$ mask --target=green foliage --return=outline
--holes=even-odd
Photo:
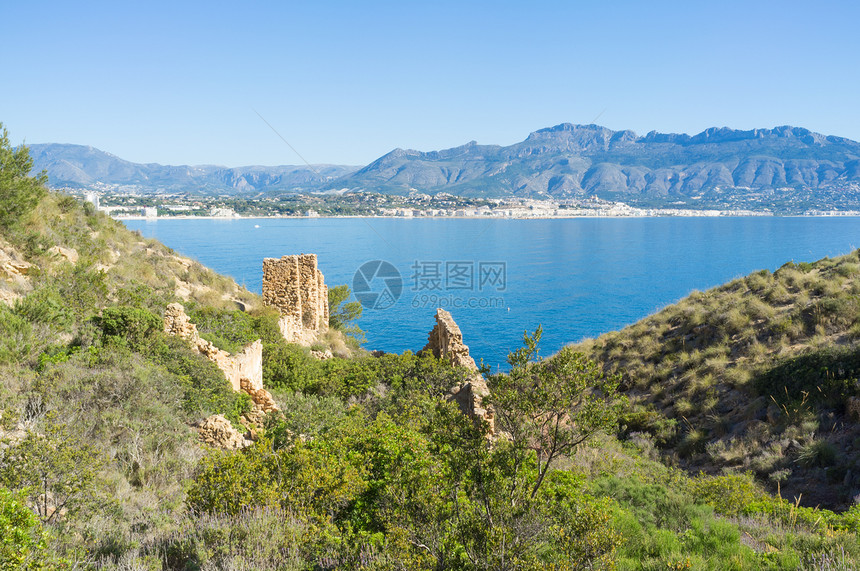
[[[694,496],[700,500],[714,507],[718,513],[734,516],[742,513],[748,505],[764,496],[763,492],[755,483],[751,475],[732,474],[717,476],[709,476],[702,474],[691,481],[691,489]]]
[[[351,296],[351,290],[346,284],[328,288],[329,322],[329,326],[333,328],[355,336],[358,340],[364,340],[364,335],[362,331],[354,321],[361,317],[362,311],[362,306],[360,302],[356,301],[348,301]]]
[[[808,467],[828,467],[836,464],[839,451],[834,444],[825,440],[815,440],[804,445],[800,450],[798,454],[797,461],[800,465]]]
[[[240,453],[214,451],[204,458],[199,465],[195,478],[187,493],[186,502],[191,509],[197,512],[237,514],[247,507],[275,506],[280,502],[279,483],[284,475],[276,472],[279,463],[265,440],[261,441]]]
[[[154,362],[160,364],[176,377],[183,392],[182,405],[183,411],[190,416],[199,418],[218,413],[223,414],[238,426],[238,411],[245,411],[251,408],[247,396],[233,391],[223,372],[212,362],[205,357],[193,351],[185,340],[172,336],[163,335],[160,343],[153,345],[150,357]]]
[[[317,377],[321,368],[319,361],[313,358],[307,351],[296,345],[284,343],[266,344],[263,348],[263,376],[266,386],[287,391],[305,391]]]
[[[158,338],[162,328],[162,320],[151,312],[145,309],[119,306],[121,307],[109,307],[104,309],[101,316],[95,317],[94,321],[108,339],[116,342],[127,343],[129,347],[136,351],[140,351],[148,347],[154,339]]]
[[[778,402],[786,404],[802,400],[806,397],[810,402],[832,407],[843,407],[848,397],[860,394],[860,351],[855,347],[827,347],[783,360],[757,377],[754,381],[758,394],[775,398]]]
[[[72,313],[77,321],[83,321],[95,314],[108,298],[109,289],[107,275],[104,271],[82,261],[74,265],[64,264],[53,273],[42,277],[42,286],[53,289],[66,306],[67,310]]]
[[[583,479],[564,471],[553,471],[540,492],[544,512],[554,524],[547,530],[552,550],[545,553],[544,564],[560,569],[577,569],[614,568],[615,550],[622,544],[624,537],[612,526],[612,513],[615,508],[614,502],[609,498],[596,498],[586,493]]]
[[[75,321],[75,316],[58,290],[54,287],[49,286],[38,289],[15,303],[14,312],[32,322],[51,324],[63,329],[69,328]]]
[[[47,182],[47,176],[43,173],[33,177],[29,176],[33,163],[28,150],[25,146],[21,145],[17,149],[13,149],[9,140],[8,132],[0,122],[0,229],[7,229],[19,224],[24,216],[33,210],[46,191],[44,186]]]
[[[4,305],[0,303],[0,364],[15,364],[24,362],[30,358],[38,342],[34,335],[33,326],[27,319],[18,315]]]
[[[281,448],[292,442],[297,434],[307,438],[315,438],[343,420],[347,413],[348,407],[343,400],[336,396],[305,395],[300,392],[276,392],[275,396],[282,408],[280,415],[271,415],[267,418],[266,433],[273,441],[273,448]]]
[[[613,498],[635,517],[636,521],[645,528],[658,528],[677,532],[688,528],[692,520],[708,512],[695,504],[693,500],[681,486],[666,485],[666,482],[649,482],[640,477],[635,476],[622,479],[616,476],[606,476],[595,479],[590,485],[594,494]]]
[[[581,480],[556,471],[544,475],[544,486],[533,454],[501,439],[493,445],[486,437],[485,428],[462,414],[455,405],[442,401],[433,381],[429,357],[408,355],[375,360],[384,379],[389,383],[391,396],[371,407],[353,408],[311,419],[311,439],[295,431],[324,404],[323,397],[293,395],[283,421],[271,420],[266,433],[273,441],[264,440],[237,454],[212,454],[203,464],[188,493],[189,508],[210,513],[238,513],[242,506],[276,507],[290,512],[299,520],[339,537],[340,548],[332,560],[343,566],[353,558],[342,550],[358,549],[362,553],[372,545],[374,553],[396,554],[397,561],[411,561],[415,568],[492,568],[512,564],[518,568],[581,569],[608,566],[620,538],[610,530],[610,504],[584,493]],[[379,408],[396,412],[396,417],[380,411],[369,417],[367,413]],[[416,376],[422,370],[431,373],[428,380]],[[425,398],[436,405],[424,406]]]
[[[678,431],[678,421],[667,417],[650,407],[639,404],[635,404],[623,411],[619,419],[619,424],[623,433],[627,434],[638,433],[647,433],[653,437],[658,445],[667,446],[676,438]]]
[[[40,523],[33,513],[25,506],[19,495],[15,494],[0,486],[0,571],[36,570],[45,568],[43,564],[44,552],[46,543]]]
[[[524,347],[512,353],[509,358],[512,368],[509,374],[500,374],[489,378],[491,396],[489,400],[495,405],[498,426],[511,436],[514,446],[522,457],[533,449],[537,454],[538,477],[530,491],[533,498],[553,463],[559,456],[571,454],[575,448],[599,432],[612,430],[616,425],[625,400],[617,395],[620,377],[606,377],[596,363],[566,347],[551,359],[538,360],[538,345],[542,332],[540,326],[531,337],[524,333]]]
[[[202,337],[212,342],[221,349],[231,353],[239,353],[244,346],[259,339],[263,336],[259,330],[262,320],[242,311],[215,308],[210,306],[195,305],[188,309],[189,318],[197,327]],[[271,332],[266,336],[271,338]]]
[[[41,426],[42,434],[31,429],[22,440],[4,451],[0,461],[0,484],[14,490],[23,490],[28,496],[31,504],[43,522],[49,522],[73,516],[88,503],[95,500],[96,476],[104,461],[98,450],[75,435],[53,415],[49,414]]]
[[[365,396],[379,385],[391,388],[398,394],[414,391],[437,397],[467,378],[467,373],[454,367],[447,360],[439,360],[429,354],[416,355],[408,351],[400,355],[388,354],[377,357],[366,355],[349,359],[330,359],[321,361],[311,356],[307,350],[294,344],[276,343],[263,346],[263,378],[267,386],[290,392],[298,391],[323,396],[338,396],[342,398]]]

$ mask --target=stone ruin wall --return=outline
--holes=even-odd
[[[262,291],[264,304],[276,308],[281,316],[279,323],[283,335],[288,342],[310,344],[317,335],[328,328],[329,313],[328,302],[328,289],[324,282],[323,274],[318,268],[316,254],[287,255],[280,258],[266,258],[263,262],[263,280]]]
[[[457,403],[459,407],[464,414],[487,421],[491,433],[495,432],[493,408],[483,406],[483,399],[490,394],[488,387],[474,360],[469,354],[469,349],[463,342],[463,336],[460,329],[449,312],[439,307],[436,314],[436,323],[428,336],[428,342],[422,351],[429,351],[438,358],[449,360],[453,365],[466,368],[470,371],[469,379],[465,383],[453,387],[449,392],[449,398]]]
[[[257,414],[279,410],[270,393],[263,388],[262,369],[262,342],[258,340],[246,346],[241,353],[232,355],[220,349],[210,342],[200,337],[196,327],[190,320],[181,304],[174,303],[167,306],[164,318],[164,330],[167,334],[177,336],[187,340],[200,353],[216,364],[224,373],[234,391],[247,393],[252,397]]]

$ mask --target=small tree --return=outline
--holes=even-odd
[[[51,412],[46,415],[39,432],[32,430],[18,443],[5,449],[0,457],[0,484],[12,490],[20,490],[26,493],[33,508],[43,523],[55,522],[64,516],[71,516],[95,500],[97,485],[96,479],[104,464],[104,459],[96,448],[75,435],[57,419],[55,413]]]
[[[543,331],[540,325],[532,336],[524,333],[524,347],[510,354],[508,360],[512,367],[510,373],[497,375],[490,378],[491,401],[496,409],[497,425],[501,430],[510,434],[514,448],[525,454],[533,451],[536,455],[538,475],[531,488],[531,498],[536,495],[554,461],[563,455],[570,455],[575,448],[599,432],[610,430],[616,424],[624,400],[617,395],[620,376],[606,377],[596,363],[566,347],[550,359],[542,360],[539,356],[538,345]]]
[[[351,296],[351,291],[347,284],[333,287],[328,290],[329,318],[329,326],[335,329],[340,330],[361,340],[364,336],[363,331],[353,322],[361,316],[362,312],[362,306],[360,302],[356,301],[348,301]]]
[[[17,223],[21,218],[35,207],[46,192],[47,177],[44,172],[32,177],[28,175],[32,169],[33,162],[26,147],[22,145],[16,149],[11,146],[7,131],[0,122],[0,229],[7,229]]]
[[[437,461],[431,466],[423,496],[405,483],[396,489],[422,498],[439,497],[432,513],[419,520],[407,513],[398,523],[409,532],[412,541],[439,560],[439,568],[512,569],[602,569],[621,539],[610,527],[610,503],[593,499],[573,475],[553,468],[559,457],[572,454],[578,446],[597,433],[614,427],[623,401],[617,394],[618,377],[605,378],[596,364],[567,348],[548,360],[538,359],[538,343],[542,334],[540,328],[532,335],[524,334],[524,347],[510,355],[511,372],[487,378],[491,394],[485,401],[494,404],[499,438],[488,439],[485,426],[463,415],[452,403],[439,403],[429,435]],[[410,505],[408,496],[398,503]],[[410,475],[415,483],[423,480]]]

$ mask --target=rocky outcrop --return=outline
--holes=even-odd
[[[7,279],[14,279],[17,277],[22,277],[27,276],[33,265],[25,261],[12,259],[1,250],[0,251],[0,269],[5,275]]]
[[[284,337],[288,342],[309,345],[323,332],[328,328],[328,290],[324,282],[324,278],[317,266],[317,258],[315,254],[295,255],[264,259],[262,291],[264,304],[277,309],[280,315],[279,326]]]
[[[58,246],[54,246],[49,249],[48,253],[58,257],[62,258],[68,262],[74,264],[79,260],[79,254],[75,249]]]
[[[490,393],[485,381],[469,352],[468,346],[463,343],[463,336],[460,329],[449,312],[439,307],[436,314],[436,323],[428,337],[428,342],[422,351],[428,351],[438,358],[449,360],[453,365],[465,368],[470,372],[467,381],[452,388],[449,392],[449,398],[458,404],[464,414],[487,421],[490,427],[490,431],[494,432],[494,416],[492,408],[484,406],[483,401]]]
[[[240,378],[240,390],[250,395],[255,405],[255,408],[265,413],[278,411],[279,409],[271,394],[261,386],[258,386],[245,377]]]
[[[462,332],[450,313],[444,309],[438,308],[436,315],[436,324],[428,335],[428,342],[422,351],[430,351],[438,358],[444,358],[450,361],[453,365],[464,367],[477,372],[477,367],[474,360],[469,354],[469,349],[463,342]]]
[[[11,306],[23,297],[20,292],[30,290],[31,284],[28,275],[33,267],[31,263],[25,261],[22,255],[10,245],[0,239],[0,303]]]
[[[3,289],[0,289],[0,303],[4,304],[12,308],[18,300],[22,299],[21,295],[14,292]]]
[[[253,435],[254,427],[261,427],[266,413],[275,412],[279,409],[271,394],[263,388],[262,373],[262,342],[258,340],[248,345],[239,354],[231,355],[200,336],[196,327],[190,320],[181,304],[174,303],[167,306],[164,319],[164,329],[167,334],[177,336],[187,340],[200,353],[216,364],[223,372],[235,391],[247,393],[254,403],[253,409],[242,419]],[[222,416],[216,415],[206,419],[198,428],[201,440],[205,443],[225,449],[234,449],[246,446],[248,441]]]
[[[322,351],[318,350],[310,350],[310,355],[314,358],[321,360],[326,360],[334,358],[333,353],[327,349]]]
[[[213,415],[203,420],[197,427],[198,433],[201,441],[205,444],[215,447],[228,450],[235,450],[244,448],[250,445],[252,441],[250,439],[246,439],[244,435],[234,428],[230,421],[221,415]]]

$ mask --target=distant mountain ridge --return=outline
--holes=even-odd
[[[565,123],[531,133],[524,141],[505,147],[472,143],[451,149],[430,152],[396,149],[364,168],[333,183],[346,186],[383,189],[389,192],[401,192],[409,188],[430,192],[444,191],[459,195],[486,196],[514,195],[534,197],[568,197],[585,194],[666,197],[673,195],[688,197],[707,191],[739,188],[771,191],[778,188],[815,189],[838,183],[860,183],[860,143],[843,138],[826,136],[796,127],[782,127],[742,131],[725,128],[711,128],[697,135],[649,133],[641,138],[631,131],[615,131],[596,125],[576,125]]]
[[[34,170],[47,170],[50,185],[54,187],[90,187],[98,183],[129,186],[134,186],[145,191],[227,191],[239,193],[269,190],[282,190],[315,189],[320,185],[354,171],[359,167],[335,165],[296,166],[292,165],[228,167],[213,165],[175,166],[152,163],[143,164],[130,162],[90,146],[51,143],[29,145],[30,154],[34,161]]]
[[[560,198],[595,195],[618,199],[631,198],[662,200],[723,200],[743,195],[754,201],[797,192],[813,202],[819,195],[840,203],[860,205],[860,143],[791,126],[743,131],[726,128],[710,128],[696,135],[651,132],[641,137],[629,130],[615,131],[600,126],[565,123],[531,133],[524,141],[508,146],[480,145],[473,141],[459,147],[427,152],[397,148],[363,168],[338,165],[268,167],[172,166],[132,163],[88,146],[50,144],[29,146],[37,169],[46,169],[52,186],[89,186],[97,183],[133,185],[144,190],[181,190],[226,191],[240,193],[279,190],[294,192],[345,189],[401,194],[417,191],[433,194],[445,192],[462,196]]]

